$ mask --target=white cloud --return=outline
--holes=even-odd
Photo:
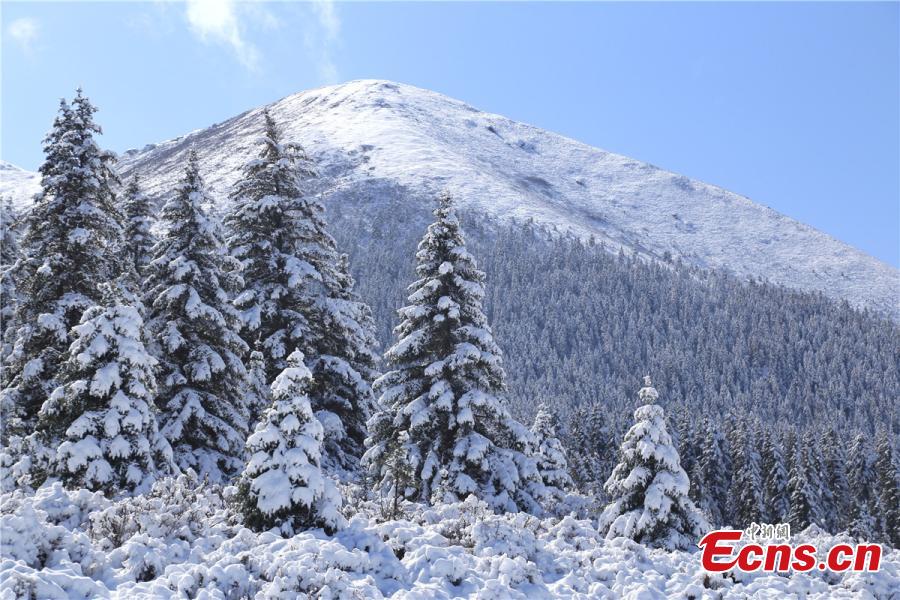
[[[332,57],[334,47],[340,40],[340,20],[335,8],[333,0],[314,0],[311,4],[316,20],[317,26],[313,32],[309,32],[305,37],[307,46],[313,55],[321,79],[326,83],[335,83],[340,78]]]
[[[212,42],[223,43],[231,47],[242,64],[248,68],[253,69],[257,67],[260,55],[256,47],[245,39],[236,8],[236,3],[232,0],[187,0],[186,15],[191,30],[205,42]]]
[[[251,40],[250,31],[257,33],[276,30],[282,27],[282,20],[260,0],[187,0],[185,14],[190,29],[202,42],[221,44],[230,48],[245,67],[255,71],[262,59],[262,53]],[[295,4],[299,10],[297,14],[302,15],[303,23],[298,29],[302,32],[308,55],[313,63],[320,79],[325,83],[335,83],[339,78],[338,70],[333,59],[334,48],[340,43],[341,23],[334,0],[312,0]]]
[[[37,38],[39,31],[39,25],[37,20],[29,17],[22,17],[14,20],[10,22],[7,28],[8,35],[21,47],[22,51],[29,55],[32,51],[34,42]]]
[[[325,40],[329,42],[333,42],[337,41],[340,33],[340,21],[335,10],[333,0],[314,0],[312,4],[318,18],[319,23],[324,33]]]

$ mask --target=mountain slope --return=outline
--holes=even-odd
[[[4,161],[0,161],[0,198],[9,198],[18,209],[29,204],[31,198],[40,188],[40,174],[28,171]]]
[[[659,258],[669,254],[699,267],[728,269],[740,277],[762,277],[793,288],[822,291],[826,295],[897,316],[900,279],[897,270],[834,238],[731,192],[496,115],[481,112],[460,101],[411,86],[382,81],[364,80],[297,93],[269,106],[285,130],[285,139],[300,142],[318,159],[329,179],[326,195],[352,190],[359,211],[366,212],[366,190],[374,197],[385,184],[405,190],[410,202],[421,202],[443,187],[454,192],[463,206],[494,219],[534,220],[538,224],[584,237],[592,235],[612,248]],[[214,191],[225,197],[243,162],[256,152],[255,142],[262,128],[261,109],[256,109],[177,139],[124,153],[119,164],[126,177],[133,169],[140,172],[150,193],[164,196],[178,177],[188,148],[196,148]]]

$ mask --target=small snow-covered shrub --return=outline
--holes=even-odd
[[[542,521],[523,512],[503,515],[491,515],[488,519],[477,522],[472,526],[471,536],[475,543],[474,550],[477,554],[489,555],[503,555],[516,558],[525,558],[532,561],[535,557],[539,546],[538,536]]]
[[[438,524],[437,530],[453,544],[468,548],[475,548],[476,542],[473,532],[475,525],[493,516],[494,512],[487,503],[470,494],[464,502],[436,506],[433,511],[428,511],[422,516],[427,520]]]
[[[182,562],[191,554],[193,543],[202,538],[210,540],[227,537],[230,521],[220,487],[198,480],[193,471],[177,476],[158,480],[147,495],[124,498],[108,507],[91,515],[88,532],[98,547],[107,552],[107,562],[119,577],[140,582],[154,579],[163,573],[167,565]]]
[[[89,600],[108,596],[105,586],[88,577],[75,574],[72,569],[34,569],[20,562],[4,559],[0,565],[0,600]]]
[[[89,509],[103,506],[105,502],[102,495],[84,491],[68,492],[57,481],[38,489],[34,496],[18,492],[3,496],[0,506],[0,553],[3,557],[17,561],[35,569],[58,566],[62,564],[75,565],[80,569],[89,570],[94,559],[90,538],[80,528]]]
[[[157,481],[147,495],[124,498],[106,508],[91,515],[89,530],[92,538],[108,549],[117,548],[134,535],[143,534],[156,538],[182,540],[190,543],[205,533],[208,523],[217,521],[213,517],[225,510],[225,504],[220,487],[198,479],[193,470],[175,477],[165,478]]]
[[[296,536],[277,548],[269,547],[276,551],[255,561],[260,569],[260,577],[264,582],[258,594],[259,598],[288,600],[299,597],[306,597],[344,599],[382,597],[381,593],[375,583],[374,577],[396,577],[400,572],[399,565],[390,550],[376,538],[363,532],[363,540],[345,535],[331,539],[323,539],[309,534]]]
[[[821,600],[846,597],[894,600],[900,585],[900,552],[885,546],[879,573],[820,572],[777,574],[730,572],[715,575],[702,570],[698,552],[654,549],[626,538],[604,539],[594,521],[570,517],[540,519],[524,514],[495,514],[486,503],[473,497],[461,503],[433,506],[410,504],[404,507],[410,518],[379,522],[377,503],[363,501],[345,527],[332,536],[317,528],[286,538],[276,531],[256,532],[241,526],[227,497],[236,490],[203,484],[191,474],[158,482],[149,495],[111,502],[98,493],[66,491],[59,483],[49,483],[32,493],[17,492],[0,497],[3,557],[0,561],[0,599],[115,598],[125,600],[157,598],[235,599],[360,598],[422,599],[463,597],[487,599],[600,598],[711,598],[732,599],[782,597]],[[832,536],[812,527],[794,534],[793,543],[814,543],[820,550],[853,540],[847,535]]]

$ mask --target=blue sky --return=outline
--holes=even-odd
[[[222,120],[247,109],[311,87],[359,78],[391,79],[439,91],[477,106],[736,191],[842,239],[897,267],[900,256],[900,3],[671,3],[667,4],[541,3],[236,3],[209,0],[184,3],[2,3],[2,158],[31,170],[41,164],[40,141],[52,121],[58,100],[81,84],[99,107],[105,146],[117,151],[167,139]]]

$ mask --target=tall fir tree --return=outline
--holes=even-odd
[[[674,431],[681,464],[686,473],[690,474],[694,472],[698,457],[698,445],[696,441],[695,422],[696,418],[690,409],[681,404],[674,412]]]
[[[153,256],[153,248],[156,242],[155,237],[151,230],[153,223],[153,208],[149,196],[145,194],[141,188],[138,175],[133,175],[124,192],[124,200],[123,205],[126,221],[124,238],[128,249],[128,257],[137,275],[142,275]]]
[[[154,248],[154,257],[147,269],[147,303],[150,308],[148,324],[156,355],[160,362],[160,382],[157,404],[162,414],[162,431],[172,446],[179,466],[213,478],[230,477],[243,466],[242,456],[248,429],[249,412],[247,390],[247,373],[241,359],[248,349],[238,333],[240,321],[228,295],[240,286],[237,264],[225,251],[218,224],[205,211],[209,202],[200,173],[196,154],[191,150],[182,180],[162,209],[161,218],[166,231]]]
[[[819,452],[821,468],[821,478],[823,482],[823,489],[827,491],[827,496],[823,500],[823,515],[826,530],[833,532],[846,531],[850,525],[848,516],[851,510],[851,503],[849,485],[846,467],[848,460],[847,454],[841,438],[833,427],[828,427],[821,435]]]
[[[342,254],[338,259],[337,267],[326,289],[327,293],[317,299],[314,335],[316,354],[310,361],[313,383],[310,393],[316,415],[325,429],[324,463],[328,470],[355,470],[365,450],[365,440],[368,433],[367,422],[376,408],[371,383],[376,378],[374,324],[370,308],[357,297],[353,290],[354,282],[350,274],[347,256]]]
[[[882,429],[876,434],[875,447],[876,460],[874,466],[877,483],[879,526],[883,540],[895,547],[900,546],[900,480],[895,452],[891,439],[886,430]]]
[[[366,422],[374,408],[370,383],[374,376],[374,327],[369,309],[352,293],[353,283],[344,258],[337,253],[334,240],[327,232],[321,206],[311,194],[316,168],[299,145],[282,142],[280,132],[270,112],[263,111],[265,128],[260,155],[247,163],[232,192],[233,208],[227,218],[230,253],[240,262],[245,284],[235,301],[244,322],[243,338],[252,347],[257,345],[264,356],[269,384],[284,367],[287,354],[296,346],[304,351],[314,379],[309,393],[313,409],[325,427],[325,454],[323,460],[328,467],[355,468],[363,451]]]
[[[757,446],[758,437],[752,429],[753,426],[744,419],[739,419],[734,424],[732,435],[732,455],[733,473],[729,497],[732,508],[730,521],[733,526],[741,529],[762,521],[765,510],[763,492],[763,480],[761,472],[761,459]]]
[[[568,462],[564,448],[557,436],[557,418],[550,408],[546,403],[542,403],[539,407],[534,419],[531,431],[535,438],[537,467],[545,488],[546,501],[556,508],[564,501],[567,494],[574,486],[568,471]]]
[[[795,443],[790,466],[788,487],[790,495],[790,510],[788,519],[793,531],[800,531],[812,524],[823,526],[820,492],[816,479],[814,454],[815,448],[812,443],[813,438],[808,433]]]
[[[94,138],[102,131],[93,119],[96,109],[79,89],[71,106],[63,99],[51,130],[44,141],[45,160],[41,167],[41,189],[26,220],[26,233],[22,241],[22,256],[13,267],[11,275],[16,282],[20,299],[14,316],[18,326],[15,342],[8,359],[10,376],[0,397],[5,434],[26,435],[34,430],[38,412],[45,399],[57,386],[57,376],[71,341],[71,328],[79,322],[84,311],[102,301],[98,284],[115,280],[122,270],[121,255],[123,218],[116,206],[117,177],[113,169],[114,155],[100,149]]]
[[[612,441],[612,434],[604,416],[604,409],[601,403],[596,402],[576,407],[572,413],[569,436],[570,444],[570,468],[575,484],[583,493],[592,495],[596,499],[601,502],[606,500],[603,485],[616,463],[616,450]]]
[[[877,458],[872,448],[869,437],[862,433],[858,433],[854,439],[848,455],[848,484],[852,494],[852,499],[848,516],[848,530],[854,536],[864,541],[874,541],[881,539],[878,530],[878,522],[876,517],[878,504],[877,487],[877,479],[875,467]]]
[[[307,393],[312,381],[312,374],[304,363],[302,352],[296,351],[287,358],[287,366],[271,386],[273,402],[247,441],[248,462],[238,481],[236,499],[247,525],[258,531],[278,528],[284,534],[289,536],[306,529],[320,527],[331,533],[344,523],[340,512],[341,498],[334,482],[323,473],[320,464],[323,434],[322,426],[313,415]]]
[[[696,545],[709,526],[704,516],[689,497],[690,480],[681,467],[678,454],[667,431],[664,410],[657,403],[658,393],[647,376],[638,395],[642,404],[634,413],[635,423],[625,435],[620,452],[620,461],[606,483],[606,490],[612,500],[599,517],[599,529],[607,538],[626,537],[643,544],[672,550],[689,548]]]
[[[762,437],[761,460],[762,472],[765,478],[764,483],[765,518],[768,523],[778,523],[785,522],[788,518],[790,507],[787,485],[788,479],[788,473],[783,452],[777,432],[764,432]]]
[[[725,442],[724,437],[709,417],[705,417],[702,426],[702,446],[692,476],[692,498],[705,514],[712,525],[719,526],[727,525],[727,515],[732,466]]]
[[[156,362],[145,349],[143,341],[143,322],[137,308],[114,301],[114,294],[110,294],[108,306],[95,306],[84,312],[81,324],[74,328],[75,338],[59,376],[61,385],[51,394],[39,413],[37,430],[48,448],[58,448],[50,463],[49,474],[59,476],[65,486],[74,489],[100,490],[109,495],[147,491],[158,477],[170,475],[175,471],[170,445],[159,432],[153,399],[156,390],[153,370]]]
[[[7,357],[11,354],[16,331],[15,318],[16,308],[19,303],[18,291],[12,269],[20,258],[18,220],[15,211],[9,198],[2,198],[0,202],[0,390],[5,387],[8,375],[7,370]]]
[[[443,194],[435,211],[436,221],[429,226],[416,255],[418,280],[410,286],[410,305],[398,310],[402,321],[395,331],[398,340],[385,354],[391,369],[376,382],[385,414],[373,417],[372,434],[365,460],[382,489],[393,486],[393,479],[387,467],[389,456],[403,455],[415,477],[405,491],[411,499],[432,503],[461,500],[473,493],[496,510],[541,512],[542,483],[533,457],[533,437],[527,428],[512,418],[501,395],[505,389],[501,356],[483,311],[484,275],[467,249],[450,195]],[[402,435],[407,441],[402,449],[397,441]]]

